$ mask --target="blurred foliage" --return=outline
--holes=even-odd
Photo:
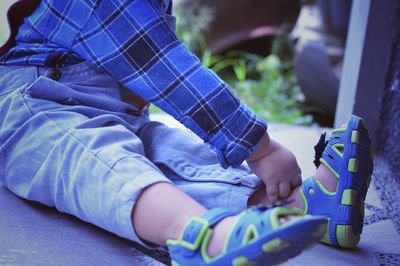
[[[203,52],[206,48],[206,43],[204,37],[204,33],[212,21],[215,13],[213,8],[205,6],[200,6],[199,1],[193,1],[182,8],[182,5],[175,5],[174,12],[177,18],[176,34],[185,44],[191,51],[197,54],[201,51]]]
[[[287,27],[282,27],[273,42],[271,54],[265,57],[242,51],[232,51],[222,55],[216,55],[212,54],[205,41],[204,34],[213,18],[214,10],[210,7],[200,6],[198,2],[191,2],[191,5],[177,5],[174,11],[177,18],[177,36],[187,45],[190,50],[198,56],[204,66],[211,68],[214,71],[230,86],[239,97],[258,114],[268,121],[278,122],[292,124],[310,124],[312,121],[312,117],[303,113],[302,109],[297,100],[301,94],[300,88],[297,84],[293,69],[293,63],[292,56],[285,56],[282,47],[287,47],[289,43],[288,38]]]

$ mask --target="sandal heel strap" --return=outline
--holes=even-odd
[[[216,224],[223,219],[227,217],[232,216],[237,214],[239,213],[234,212],[224,208],[213,208],[206,212],[202,217],[203,219],[207,220],[210,227],[214,226]]]
[[[332,144],[328,142],[328,144],[323,152],[322,156],[319,161],[323,164],[324,164],[338,179],[340,170],[342,158],[337,152]]]
[[[302,186],[302,193],[306,209],[305,213],[308,214],[326,216],[330,216],[336,205],[335,200],[335,193],[331,193],[323,188],[322,184],[318,184],[318,181],[314,177],[310,177],[303,181]]]

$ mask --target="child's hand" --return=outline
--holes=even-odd
[[[298,165],[294,154],[277,142],[269,138],[267,133],[263,138],[253,154],[247,161],[248,165],[257,176],[262,179],[266,187],[266,191],[269,203],[273,203],[280,199],[288,197],[292,189],[300,185],[302,181],[301,178],[301,171]]]

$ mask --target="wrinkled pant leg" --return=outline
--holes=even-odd
[[[236,168],[230,167],[226,169],[222,168],[215,153],[211,148],[205,145],[201,139],[189,131],[175,128],[171,128],[159,122],[150,122],[143,126],[137,134],[141,139],[144,145],[146,157],[154,163],[179,189],[183,191],[196,200],[206,208],[223,207],[238,212],[242,211],[247,208],[247,204],[249,197],[262,187],[262,181],[244,164]]]
[[[125,121],[116,115],[86,106],[69,106],[54,102],[30,97],[23,87],[0,95],[1,120],[0,141],[0,181],[13,192],[23,198],[56,207],[59,211],[71,214],[83,220],[94,224],[106,230],[144,245],[135,232],[131,220],[131,212],[142,190],[150,185],[160,182],[170,182],[155,165],[144,156],[144,149],[141,141],[129,128]]]

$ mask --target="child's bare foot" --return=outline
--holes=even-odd
[[[327,191],[332,192],[332,193],[336,191],[338,182],[338,178],[325,166],[322,163],[317,169],[315,176],[316,179],[325,187]],[[300,186],[296,188],[290,196],[289,199],[293,200],[293,202],[289,204],[288,203],[288,207],[295,207],[300,209],[304,211],[305,207],[304,201],[302,197],[300,192],[301,186]]]
[[[238,219],[238,215],[234,216],[228,217],[219,222],[215,227],[213,231],[213,234],[210,240],[208,247],[207,252],[210,257],[214,257],[221,253],[223,251],[223,247],[226,240]]]
[[[315,176],[318,181],[320,181],[323,186],[330,192],[336,192],[337,189],[338,179],[325,165],[321,164],[317,169]]]

